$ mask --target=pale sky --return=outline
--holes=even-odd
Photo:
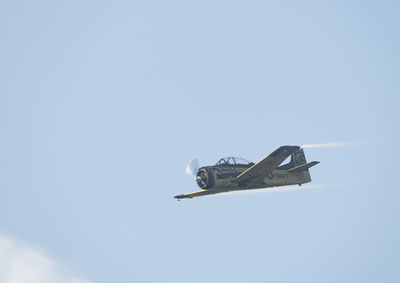
[[[2,1],[0,14],[0,283],[35,282],[99,282],[391,282],[399,282],[400,194],[397,178],[399,153],[400,4],[395,1],[44,1]],[[310,170],[313,181],[309,186],[276,192],[226,194],[176,202],[174,195],[199,190],[193,178],[185,173],[186,164],[196,156],[204,166],[214,164],[221,156],[239,156],[256,162],[280,146],[336,142],[346,144],[341,147],[305,148],[307,160],[322,162]]]

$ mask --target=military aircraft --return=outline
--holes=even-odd
[[[174,197],[179,200],[185,198],[191,198],[220,193],[234,191],[257,189],[290,185],[300,185],[306,183],[311,182],[311,177],[308,169],[313,166],[319,163],[318,161],[307,162],[302,148],[298,146],[281,146],[256,164],[241,158],[229,157],[220,159],[215,165],[202,167],[197,170],[196,181],[201,190],[189,193],[178,195]],[[290,163],[280,165],[280,164],[290,156]]]

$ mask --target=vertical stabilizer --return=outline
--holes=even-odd
[[[299,149],[292,153],[291,158],[290,164],[294,167],[307,163],[306,160],[305,156],[304,151],[303,149]]]

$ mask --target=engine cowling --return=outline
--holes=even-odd
[[[197,173],[196,180],[197,183],[200,188],[205,189],[210,189],[212,188],[214,184],[214,180],[213,176],[211,172],[205,168],[200,168]]]

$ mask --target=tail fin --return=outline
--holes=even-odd
[[[308,163],[306,161],[306,160],[304,152],[302,148],[299,149],[292,153],[290,163],[293,167],[296,167],[300,165]]]
[[[291,155],[290,162],[279,167],[277,169],[283,170],[287,170],[289,174],[290,173],[295,173],[300,179],[299,184],[303,184],[306,183],[311,182],[311,178],[310,173],[308,169],[313,166],[319,163],[320,162],[315,161],[308,163],[307,163],[303,149],[300,148],[292,153]]]
[[[303,149],[298,149],[291,154],[290,158],[290,162],[286,164],[280,166],[276,169],[287,170],[288,170],[299,166],[307,163]]]

